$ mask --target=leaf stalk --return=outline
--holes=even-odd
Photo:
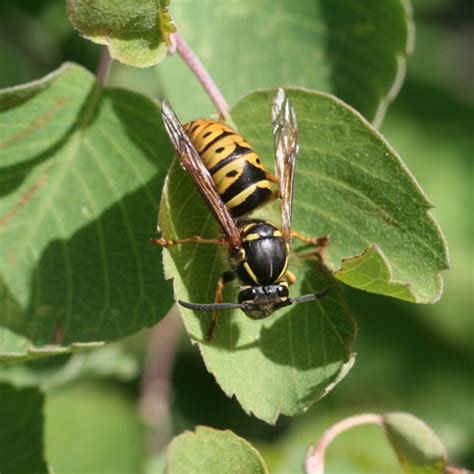
[[[102,47],[101,57],[97,68],[96,75],[96,79],[99,84],[104,85],[106,84],[110,71],[110,67],[112,62],[107,45]]]
[[[176,50],[180,55],[184,61],[195,75],[199,81],[214,104],[219,114],[225,118],[228,116],[230,108],[217,86],[210,75],[200,61],[186,42],[177,31],[172,36],[172,40],[176,46]]]
[[[353,427],[366,424],[375,424],[381,427],[383,426],[383,418],[381,415],[369,413],[365,413],[346,418],[336,423],[326,430],[316,446],[309,446],[304,465],[304,470],[305,474],[324,474],[324,458],[326,449],[331,442],[341,433]]]

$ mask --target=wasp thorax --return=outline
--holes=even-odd
[[[288,250],[284,241],[278,228],[268,222],[255,219],[240,223],[240,229],[243,242],[239,261],[234,259],[233,263],[237,276],[244,285],[259,286],[276,284],[282,280],[286,272],[288,261]]]
[[[285,282],[282,284],[278,284],[262,286],[256,286],[244,288],[238,295],[238,302],[242,305],[242,309],[246,315],[253,319],[262,319],[272,314],[277,308],[281,307],[284,302],[288,300],[288,288]]]

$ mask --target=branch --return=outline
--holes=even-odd
[[[172,41],[175,43],[177,51],[188,66],[193,72],[206,91],[221,116],[226,117],[229,113],[230,108],[212,78],[189,46],[177,31],[172,36]]]
[[[345,419],[335,424],[327,430],[325,432],[316,447],[310,446],[308,449],[304,466],[305,474],[324,474],[324,457],[327,446],[341,433],[355,426],[367,424],[375,424],[382,427],[383,425],[383,419],[381,415],[367,413],[354,416]]]

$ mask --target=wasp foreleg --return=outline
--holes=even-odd
[[[320,248],[320,249],[325,248],[329,240],[328,236],[318,237],[309,237],[304,235],[299,232],[295,231],[292,231],[291,234],[293,238],[296,238],[307,244],[314,245]]]

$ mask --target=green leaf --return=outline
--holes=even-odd
[[[290,268],[298,278],[290,293],[295,296],[315,292],[327,287],[331,288],[330,293],[318,302],[285,308],[268,318],[256,321],[248,319],[240,310],[220,314],[213,342],[199,345],[207,367],[228,396],[235,395],[244,410],[270,423],[274,423],[280,414],[291,415],[303,412],[315,401],[324,396],[348,371],[352,365],[351,345],[355,331],[354,323],[335,280],[314,259],[304,259],[300,256],[308,252],[305,248],[291,256]],[[212,302],[219,275],[229,267],[224,249],[208,245],[189,244],[170,248],[164,255],[165,270],[168,277],[173,277],[176,299],[195,302]],[[217,225],[190,178],[175,161],[170,170],[164,192],[160,214],[160,227],[165,238],[180,238],[198,235],[209,237],[218,235]],[[181,309],[187,330],[192,339],[202,343],[209,323],[209,314]],[[224,293],[224,301],[237,301],[237,285],[233,282]],[[278,222],[274,212],[272,220]]]
[[[74,385],[49,394],[45,406],[46,420],[45,439],[48,459],[56,473],[68,473],[135,474],[142,471],[144,455],[144,430],[133,399],[119,390],[105,384],[96,385],[90,384]]]
[[[383,294],[410,301],[412,301],[414,296],[411,291],[410,287],[405,283],[395,281],[390,270],[390,265],[384,256],[379,247],[375,245],[371,245],[361,254],[355,257],[343,259],[341,269],[335,273],[340,280],[349,285],[372,292]]]
[[[73,26],[85,37],[99,44],[107,45],[112,58],[125,64],[140,67],[146,67],[159,63],[166,55],[169,36],[175,29],[168,12],[169,0],[68,0],[68,15]]]
[[[368,120],[380,123],[388,104],[397,94],[404,77],[406,56],[412,46],[414,36],[410,4],[405,0],[368,0],[361,2],[346,0],[288,0],[234,1],[230,9],[228,2],[174,0],[172,7],[173,17],[180,32],[196,53],[230,103],[234,103],[243,95],[254,89],[286,84],[312,88],[333,93],[359,110]],[[157,71],[168,99],[187,120],[199,114],[212,114],[212,106],[198,82],[177,55],[160,64]]]
[[[1,474],[33,473],[49,473],[44,457],[43,436],[43,411],[44,395],[36,388],[15,388],[11,385],[4,383],[0,383],[0,470]]]
[[[171,304],[170,288],[163,278],[159,262],[159,252],[146,242],[153,232],[162,184],[172,154],[157,105],[143,96],[123,90],[101,88],[90,73],[80,67],[68,64],[40,81],[0,92],[0,241],[0,358],[28,358],[70,350],[120,338],[155,323],[165,315]]]
[[[337,99],[325,94],[289,88],[288,93],[296,111],[299,130],[299,148],[295,189],[294,228],[308,235],[329,235],[329,243],[323,254],[325,263],[338,279],[354,287],[419,303],[434,303],[442,295],[442,280],[439,272],[448,268],[447,250],[443,235],[430,210],[433,206],[397,154],[377,131],[352,109]],[[240,130],[269,164],[272,158],[273,140],[269,120],[270,101],[275,92],[264,91],[249,94],[233,108],[232,115]]]
[[[340,279],[362,289],[419,302],[432,302],[439,298],[442,288],[439,271],[447,267],[445,242],[429,211],[431,205],[399,158],[382,137],[358,114],[335,98],[324,94],[289,88],[289,95],[297,114],[300,147],[295,182],[294,229],[310,236],[329,236],[329,242],[323,253],[324,263]],[[328,286],[334,287],[328,296],[317,303],[294,306],[261,321],[251,321],[239,312],[221,314],[213,343],[200,346],[206,365],[228,396],[235,395],[244,409],[269,422],[274,422],[280,413],[290,415],[299,413],[322,396],[346,373],[352,362],[350,349],[354,328],[345,305],[329,275],[311,261],[293,257],[289,268],[297,275],[297,283],[291,289],[292,295],[306,294]],[[173,277],[176,299],[194,302],[212,302],[218,276],[228,267],[225,251],[204,245],[184,245],[170,248],[164,259],[167,276]],[[162,202],[160,225],[165,238],[181,238],[197,235],[212,237],[217,235],[217,226],[188,176],[175,164],[170,171]],[[275,92],[261,91],[247,96],[232,110],[232,118],[272,170],[273,144],[270,120],[270,101]],[[201,343],[210,319],[207,314],[181,309],[187,329],[193,339]],[[356,257],[364,272],[342,266],[342,261]],[[259,214],[278,223],[276,209],[266,206]],[[223,301],[236,301],[236,286],[230,284]]]
[[[389,440],[397,455],[404,470],[408,474],[444,474],[447,458],[444,446],[432,430],[421,420],[407,413],[389,413],[384,415],[383,414],[385,431]]]
[[[228,430],[220,431],[203,426],[197,426],[195,433],[186,431],[173,439],[168,449],[167,457],[166,472],[170,474],[191,473],[201,474],[210,473],[216,474],[223,473],[267,473],[267,469],[259,453],[246,441]]]

